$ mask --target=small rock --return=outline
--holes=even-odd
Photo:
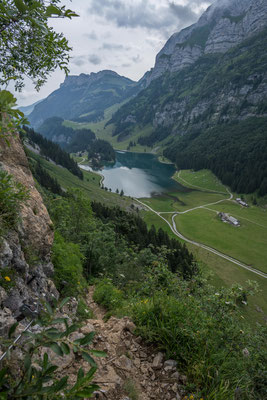
[[[136,359],[133,361],[135,366],[138,368],[140,368],[141,363],[140,359]]]
[[[132,321],[128,320],[125,325],[125,328],[123,329],[130,331],[132,333],[134,333],[135,329],[136,331],[136,326]]]
[[[167,367],[164,367],[164,371],[168,372],[173,370],[173,367],[169,366],[165,366]]]
[[[115,360],[114,364],[118,367],[129,371],[132,369],[132,362],[129,358],[124,355],[118,358],[120,359]]]
[[[180,376],[180,375],[177,371],[175,372],[170,376],[173,378],[178,380]]]
[[[181,382],[185,385],[187,382],[187,376],[183,375],[181,375],[180,378]]]
[[[141,351],[139,353],[139,357],[142,358],[146,358],[147,356],[147,354],[145,352]]]
[[[152,368],[156,369],[160,369],[162,366],[163,359],[164,357],[163,353],[161,353],[159,352],[155,357],[152,364]]]
[[[86,325],[81,328],[81,332],[85,335],[89,334],[90,333],[93,331],[95,331],[95,329],[93,325],[89,323],[86,324]]]
[[[169,367],[176,368],[177,366],[177,362],[174,360],[170,360],[172,359],[165,361],[164,363],[164,367]]]

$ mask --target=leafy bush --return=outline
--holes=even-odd
[[[78,245],[73,243],[67,242],[64,239],[58,232],[55,232],[55,237],[52,250],[52,261],[55,268],[54,281],[58,290],[59,290],[61,294],[67,294],[72,296],[76,296],[87,285],[83,276],[83,266],[82,268],[83,256]]]
[[[0,237],[4,235],[8,230],[15,228],[18,222],[19,218],[19,212],[23,203],[28,197],[28,193],[23,185],[14,181],[11,175],[4,171],[0,171]]]
[[[102,305],[108,310],[115,310],[120,307],[121,307],[123,300],[123,295],[122,291],[116,288],[112,283],[110,279],[106,278],[105,278],[97,284],[94,293],[93,298],[95,302]]]
[[[186,388],[188,394],[193,395],[194,399],[217,400],[236,399],[238,394],[240,400],[262,400],[266,398],[266,389],[265,385],[267,357],[266,344],[266,327],[250,329],[242,316],[242,312],[247,302],[247,298],[256,291],[255,283],[249,281],[246,289],[239,285],[217,291],[199,276],[193,280],[187,281],[180,278],[169,270],[167,266],[159,262],[155,262],[134,292],[127,294],[117,290],[111,282],[105,279],[96,286],[94,300],[98,302],[117,314],[122,314],[131,316],[137,327],[137,333],[149,342],[155,344],[166,353],[166,357],[177,360],[179,370],[187,375],[189,383]]]
[[[92,319],[94,318],[94,315],[92,311],[87,305],[84,301],[85,300],[80,299],[78,302],[77,310],[76,314],[78,318],[78,320],[83,321],[83,320]]]
[[[53,308],[49,303],[45,304],[46,309],[35,323],[42,327],[41,332],[35,333],[28,331],[23,332],[24,340],[18,344],[23,358],[20,364],[15,371],[8,359],[4,361],[4,367],[0,372],[0,398],[4,400],[8,399],[39,400],[49,399],[50,400],[56,400],[60,398],[73,400],[92,397],[94,391],[99,389],[97,385],[93,384],[92,380],[97,369],[97,365],[91,355],[99,357],[105,356],[105,353],[88,348],[94,339],[95,332],[92,332],[76,340],[72,340],[70,335],[78,330],[78,325],[72,324],[70,326],[67,318],[56,318],[56,314],[66,303],[68,299],[64,299],[60,304],[55,304]],[[68,376],[58,377],[56,372],[58,367],[52,364],[50,360],[47,352],[45,352],[42,359],[38,350],[45,347],[52,350],[57,356],[62,357],[73,352],[80,356],[92,366],[86,374],[81,367],[77,374],[77,380],[73,386],[68,385]],[[12,337],[18,324],[16,322],[9,331],[9,340],[5,344],[7,348],[13,341]],[[17,373],[19,368],[20,374]]]

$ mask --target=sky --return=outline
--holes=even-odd
[[[156,55],[161,49],[172,34],[179,31],[197,21],[199,17],[214,0],[71,0],[62,0],[62,4],[76,12],[80,16],[71,20],[53,19],[51,24],[57,32],[63,32],[72,48],[69,67],[71,75],[88,74],[106,69],[112,70],[133,80],[138,80],[149,70],[154,66]],[[26,85],[22,92],[15,92],[19,106],[28,105],[48,96],[51,92],[57,89],[64,80],[65,76],[62,71],[57,70],[49,77],[48,81],[37,93],[29,79],[25,80]]]

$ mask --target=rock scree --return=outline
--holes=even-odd
[[[159,352],[152,346],[145,344],[140,336],[136,336],[134,333],[136,329],[135,324],[127,317],[120,319],[112,317],[105,323],[103,319],[105,311],[95,303],[92,298],[94,287],[90,287],[86,300],[88,306],[94,313],[95,319],[90,319],[81,330],[82,334],[87,334],[92,331],[96,331],[96,335],[94,341],[94,348],[106,352],[107,356],[102,358],[97,359],[98,368],[94,380],[102,389],[95,393],[95,399],[124,400],[148,400],[153,399],[176,400],[181,400],[184,394],[183,386],[186,382],[187,378],[179,373],[176,368],[177,364],[175,360],[166,360],[163,353]],[[78,368],[83,367],[85,371],[89,368],[86,362],[80,361],[79,363],[75,362],[68,369],[68,373],[71,381],[74,381]]]

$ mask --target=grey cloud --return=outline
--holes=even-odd
[[[121,65],[123,66],[121,67],[127,68],[131,67],[131,64],[129,63],[125,63]]]
[[[91,0],[91,6],[88,10],[89,13],[103,17],[107,20],[115,23],[119,27],[137,28],[138,27],[154,30],[169,28],[176,26],[177,27],[184,22],[192,22],[196,20],[196,14],[192,11],[190,6],[179,6],[172,2],[166,2],[165,6],[161,5],[157,8],[154,1],[150,0],[142,0],[136,1],[131,4],[124,0],[100,0]],[[186,21],[182,20],[186,17]],[[177,12],[180,11],[181,15]]]
[[[131,49],[129,46],[124,46],[120,44],[114,43],[110,43],[104,42],[101,48],[101,49],[108,50],[122,50],[127,51]]]
[[[81,66],[85,64],[86,62],[86,57],[84,56],[79,56],[72,58],[71,63],[76,65],[77,66]]]
[[[100,57],[98,55],[94,54],[90,55],[88,58],[89,62],[95,65],[99,65],[102,61]]]
[[[93,40],[97,40],[98,38],[98,37],[95,32],[96,31],[93,31],[89,33],[86,33],[83,35],[89,39]]]
[[[139,54],[131,58],[134,63],[138,63],[142,61],[142,59]]]
[[[191,22],[196,20],[197,19],[197,15],[192,10],[189,6],[184,6],[176,4],[173,2],[172,1],[169,5],[171,11],[184,23],[191,23]]]

